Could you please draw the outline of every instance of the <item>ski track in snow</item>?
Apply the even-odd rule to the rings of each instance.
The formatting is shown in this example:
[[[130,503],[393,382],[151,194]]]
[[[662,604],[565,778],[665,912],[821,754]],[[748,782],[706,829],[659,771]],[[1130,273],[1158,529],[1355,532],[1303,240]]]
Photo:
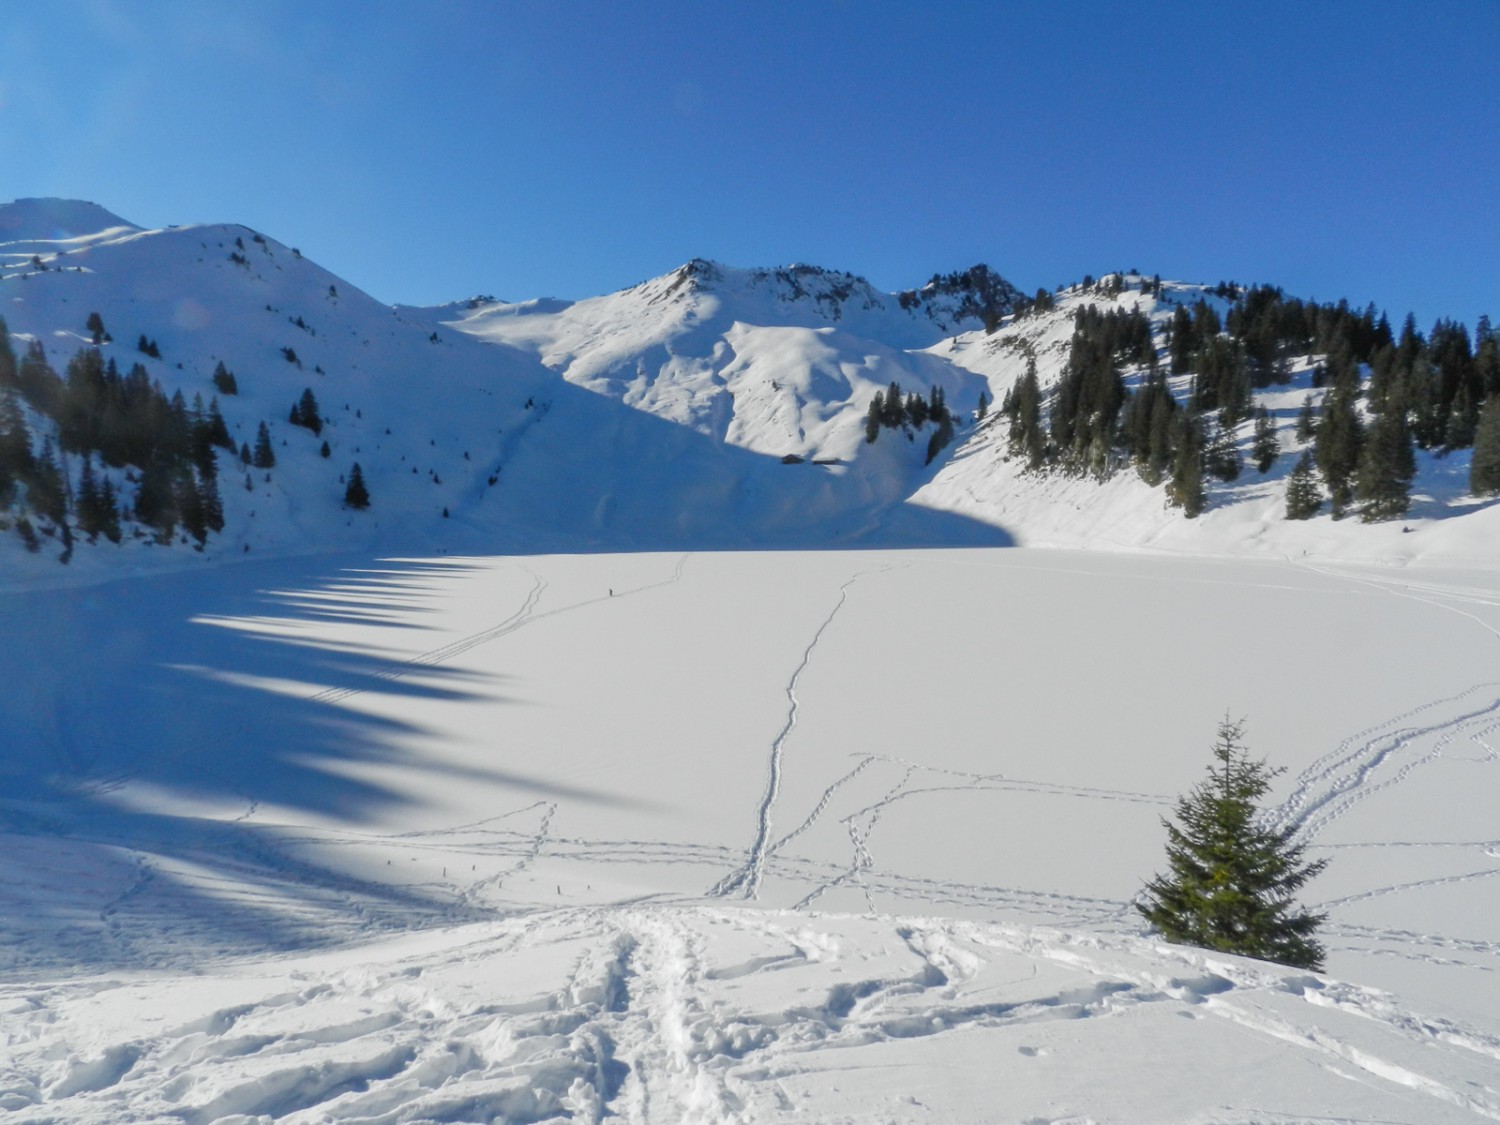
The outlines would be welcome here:
[[[589,606],[671,585],[681,579],[689,555],[685,552],[679,558],[670,577],[662,581],[580,601],[539,613],[535,609],[547,587],[547,582],[528,568],[521,568],[533,577],[534,583],[523,604],[516,612],[498,624],[460,638],[445,645],[410,658],[393,668],[373,673],[374,680],[395,681],[427,667],[440,665],[475,648],[513,633],[530,624]],[[312,702],[337,702],[369,690],[369,686],[326,689],[308,697]]]
[[[1500,681],[1476,684],[1455,695],[1429,702],[1345,738],[1336,748],[1313,762],[1297,777],[1292,792],[1279,806],[1267,812],[1267,823],[1279,829],[1295,828],[1310,841],[1359,802],[1406,779],[1417,768],[1437,760],[1460,735],[1470,739],[1493,759],[1494,751],[1484,736],[1500,727]],[[1400,761],[1392,776],[1373,780],[1383,765]],[[1478,707],[1468,702],[1476,696],[1486,701]]]
[[[737,893],[750,900],[758,896],[762,879],[771,829],[773,810],[780,793],[784,745],[796,726],[800,701],[796,692],[797,683],[809,665],[820,640],[846,603],[850,588],[867,574],[863,572],[852,576],[841,585],[837,602],[813,635],[786,686],[786,694],[789,704],[786,718],[770,749],[767,784],[757,809],[756,817],[757,829],[743,864],[713,886],[708,893],[712,897],[728,897]]]

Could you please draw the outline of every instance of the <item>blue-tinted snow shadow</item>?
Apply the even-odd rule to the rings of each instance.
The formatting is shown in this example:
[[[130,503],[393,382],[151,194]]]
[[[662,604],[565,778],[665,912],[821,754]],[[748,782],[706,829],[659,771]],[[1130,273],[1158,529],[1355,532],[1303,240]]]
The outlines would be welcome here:
[[[334,559],[238,565],[9,597],[0,602],[0,677],[0,833],[65,841],[75,858],[79,847],[98,849],[100,870],[126,852],[191,864],[228,884],[262,888],[266,894],[207,895],[155,866],[150,901],[161,934],[186,927],[222,951],[295,948],[379,919],[408,927],[467,917],[450,890],[373,883],[290,856],[276,830],[235,815],[259,802],[358,827],[413,799],[381,779],[378,767],[415,764],[408,747],[424,729],[391,707],[382,718],[339,706],[339,697],[366,690],[404,698],[505,703],[510,685],[502,678],[465,671],[461,660],[411,665],[398,655],[361,648],[352,641],[328,648],[314,633],[330,621],[365,622],[400,607],[419,624],[431,579],[469,570],[463,562],[342,565]],[[619,805],[608,792],[557,785],[528,774],[524,756],[497,746],[494,764],[481,769],[422,762],[421,768],[516,791],[517,803],[555,799]],[[58,926],[80,906],[53,892],[22,910],[59,910]],[[212,817],[184,813],[181,797],[211,802]],[[308,917],[341,913],[348,924],[309,927]],[[519,607],[496,607],[497,621]]]

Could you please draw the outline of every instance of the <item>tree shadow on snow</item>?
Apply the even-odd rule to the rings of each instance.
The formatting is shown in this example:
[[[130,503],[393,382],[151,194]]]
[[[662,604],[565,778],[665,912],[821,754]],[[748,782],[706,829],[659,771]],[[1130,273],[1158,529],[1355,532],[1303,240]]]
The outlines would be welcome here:
[[[371,647],[356,626],[389,622],[398,602],[408,628],[427,611],[434,578],[470,570],[461,561],[342,567],[330,560],[295,560],[134,579],[87,588],[38,592],[0,602],[0,677],[0,834],[0,890],[12,905],[0,915],[0,972],[44,963],[152,963],[175,947],[198,954],[305,948],[359,933],[476,918],[452,886],[411,876],[337,869],[300,856],[298,844],[257,809],[291,810],[299,823],[326,821],[358,830],[400,806],[418,807],[417,799],[394,788],[386,768],[418,764],[410,746],[428,732],[405,708],[424,700],[510,703],[507,680],[466,670],[461,655],[434,650],[430,662]],[[497,745],[493,761],[461,766],[421,759],[422,770],[514,792],[516,805],[562,798],[601,804],[622,803],[607,792],[559,785],[528,775],[523,757]],[[377,716],[339,704],[366,690],[385,696]],[[517,607],[496,606],[497,621]]]

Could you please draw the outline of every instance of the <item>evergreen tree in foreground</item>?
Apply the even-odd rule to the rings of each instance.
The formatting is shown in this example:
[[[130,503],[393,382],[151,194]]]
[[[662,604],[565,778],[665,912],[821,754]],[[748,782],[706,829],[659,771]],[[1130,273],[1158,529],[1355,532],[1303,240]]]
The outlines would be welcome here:
[[[1326,917],[1297,910],[1292,896],[1324,867],[1327,861],[1302,862],[1305,845],[1293,842],[1294,828],[1275,830],[1259,825],[1256,800],[1265,794],[1275,773],[1264,761],[1251,761],[1242,743],[1244,723],[1226,719],[1219,726],[1210,776],[1177,803],[1179,827],[1167,821],[1169,875],[1153,877],[1136,908],[1167,940],[1314,970],[1321,969],[1324,949],[1311,935]]]

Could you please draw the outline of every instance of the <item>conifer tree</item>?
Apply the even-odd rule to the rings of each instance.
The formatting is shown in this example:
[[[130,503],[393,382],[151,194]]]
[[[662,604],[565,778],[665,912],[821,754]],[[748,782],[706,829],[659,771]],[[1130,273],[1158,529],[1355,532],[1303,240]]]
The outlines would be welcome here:
[[[1304,844],[1294,842],[1295,828],[1274,829],[1263,825],[1256,805],[1276,773],[1262,761],[1250,760],[1242,741],[1244,724],[1226,718],[1219,727],[1208,777],[1177,803],[1177,826],[1163,819],[1168,835],[1167,857],[1170,875],[1153,877],[1136,909],[1168,940],[1318,971],[1325,951],[1312,936],[1325,916],[1304,912],[1293,904],[1294,893],[1324,868],[1326,861],[1303,862]]]
[[[1316,437],[1315,454],[1318,466],[1329,489],[1334,518],[1342,518],[1353,497],[1353,478],[1359,462],[1364,433],[1354,406],[1353,395],[1336,385],[1325,401]]]
[[[1305,520],[1316,514],[1321,507],[1323,500],[1316,478],[1311,451],[1304,451],[1288,478],[1286,493],[1286,519]]]
[[[360,465],[356,462],[352,467],[347,484],[344,499],[345,506],[355,509],[363,509],[368,507],[370,503],[370,496],[364,481]]]
[[[1028,469],[1038,469],[1044,460],[1045,450],[1041,421],[1041,396],[1034,357],[1028,357],[1027,369],[1015,391],[1009,445],[1013,452],[1025,453]]]
[[[29,474],[33,463],[29,432],[21,406],[9,386],[0,385],[0,506],[9,503],[15,484]]]
[[[1311,393],[1304,397],[1303,402],[1298,414],[1295,432],[1295,436],[1299,442],[1307,442],[1315,436],[1317,426],[1316,413]]]
[[[1206,471],[1216,479],[1226,482],[1237,480],[1243,468],[1243,461],[1232,432],[1224,428],[1216,428],[1203,454],[1203,464]]]
[[[262,421],[259,425],[253,453],[253,464],[255,468],[266,469],[274,467],[276,460],[266,423]]]
[[[310,388],[306,388],[299,400],[291,409],[289,419],[290,423],[310,429],[315,435],[320,434],[323,425],[317,401]]]
[[[1257,408],[1252,450],[1257,471],[1263,474],[1268,471],[1280,453],[1280,446],[1275,427],[1268,412],[1264,407]]]
[[[1477,496],[1500,495],[1500,395],[1493,395],[1486,402],[1480,414],[1471,459],[1469,486],[1471,492]]]
[[[68,513],[68,492],[65,477],[55,458],[51,439],[46,439],[32,466],[28,482],[28,503],[34,512],[60,527],[65,526]]]
[[[217,364],[212,376],[212,380],[216,389],[222,394],[234,395],[238,393],[236,376],[229,371],[221,360]]]
[[[1175,448],[1172,477],[1167,486],[1167,499],[1170,504],[1182,508],[1187,518],[1194,518],[1204,510],[1206,503],[1202,474],[1203,434],[1199,423],[1191,411],[1177,411],[1174,427],[1175,431],[1173,444]]]
[[[1388,410],[1376,418],[1368,431],[1361,453],[1354,490],[1355,498],[1362,502],[1361,519],[1366,522],[1398,517],[1406,512],[1410,503],[1410,484],[1415,474],[1415,463],[1410,432],[1404,411]]]
[[[876,391],[870,403],[865,424],[865,437],[867,443],[874,443],[877,439],[884,415],[884,392]]]

